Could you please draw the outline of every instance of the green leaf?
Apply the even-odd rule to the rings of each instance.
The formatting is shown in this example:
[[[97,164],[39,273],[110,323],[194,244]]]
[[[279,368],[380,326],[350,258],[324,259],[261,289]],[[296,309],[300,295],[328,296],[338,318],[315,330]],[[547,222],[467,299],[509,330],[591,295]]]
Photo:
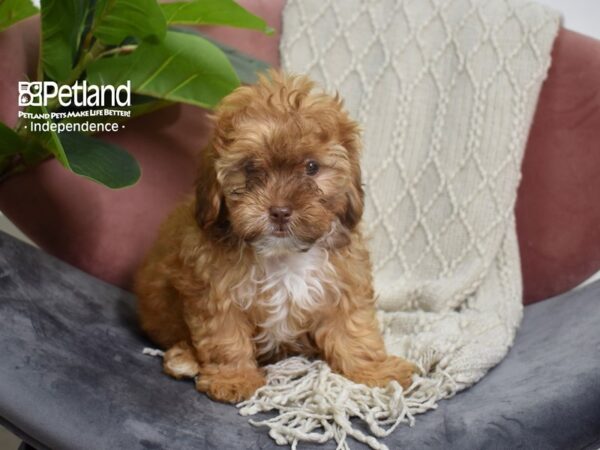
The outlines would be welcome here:
[[[192,28],[182,27],[172,27],[173,30],[178,32],[199,35],[211,42],[225,53],[237,75],[241,82],[245,84],[252,84],[256,82],[258,78],[257,74],[268,70],[271,66],[267,63],[261,60],[254,58],[231,47],[221,43],[206,36],[202,33]]]
[[[158,44],[143,42],[133,53],[98,60],[88,66],[87,73],[89,83],[118,85],[130,80],[134,92],[162,99],[187,103],[209,108],[213,107],[226,95],[239,85],[239,81],[228,59],[220,50],[207,40],[195,35],[168,31],[164,41]]]
[[[33,166],[47,159],[52,156],[47,147],[44,146],[42,142],[41,142],[31,135],[27,135],[27,139],[25,142],[25,146],[21,154],[23,161],[25,167]]]
[[[98,0],[92,28],[94,36],[106,45],[120,45],[126,37],[134,37],[140,40],[146,40],[159,43],[165,36],[167,27],[165,18],[156,0]]]
[[[84,0],[41,0],[42,39],[41,48],[41,60],[44,72],[52,79],[58,82],[64,82],[70,75],[77,51],[89,6],[88,2]]]
[[[139,180],[141,173],[138,163],[128,152],[117,146],[91,137],[76,133],[60,134],[60,140],[69,164],[69,167],[74,173],[100,183],[112,189],[124,188],[134,184]]]
[[[0,157],[17,154],[23,150],[25,143],[19,135],[14,131],[10,128],[4,124],[0,122]]]
[[[85,177],[114,189],[130,186],[136,183],[140,177],[141,171],[137,162],[128,152],[115,145],[87,136],[77,133],[67,133],[59,134],[54,131],[31,134],[34,138],[58,160],[64,167],[81,176]],[[28,112],[39,114],[48,112],[44,106],[38,107],[29,107]],[[31,161],[39,160],[39,153],[30,157]],[[28,121],[28,125],[31,129],[31,121],[40,119],[33,119]],[[30,147],[35,150],[35,145]],[[46,121],[52,123],[51,119]]]
[[[232,0],[196,0],[194,1],[189,1],[170,3],[165,3],[160,5],[165,16],[168,24],[211,25],[223,25],[258,30],[271,35],[274,31],[264,20],[248,11]]]
[[[18,22],[39,12],[38,9],[34,6],[30,0],[0,0],[0,31],[1,31]]]
[[[268,63],[255,58],[253,58],[233,48],[212,40],[213,43],[223,51],[229,60],[237,74],[239,79],[245,84],[254,84],[258,79],[258,73],[267,71],[270,66]]]
[[[54,155],[57,160],[66,168],[70,169],[69,163],[57,133],[51,130],[50,131],[37,133],[39,142]],[[44,106],[32,106],[27,108],[27,112],[34,114],[48,114],[48,109]],[[28,126],[30,130],[32,129],[31,124],[34,121],[42,120],[46,122],[52,123],[52,121],[48,119],[32,119],[28,121]]]

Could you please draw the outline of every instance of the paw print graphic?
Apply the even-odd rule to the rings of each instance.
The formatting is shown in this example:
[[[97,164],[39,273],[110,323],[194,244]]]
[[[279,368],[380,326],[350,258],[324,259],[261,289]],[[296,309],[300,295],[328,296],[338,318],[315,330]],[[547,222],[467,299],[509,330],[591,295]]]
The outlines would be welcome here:
[[[42,106],[42,94],[43,90],[42,86],[42,82],[19,82],[18,87],[19,91],[19,95],[18,102],[19,106]]]

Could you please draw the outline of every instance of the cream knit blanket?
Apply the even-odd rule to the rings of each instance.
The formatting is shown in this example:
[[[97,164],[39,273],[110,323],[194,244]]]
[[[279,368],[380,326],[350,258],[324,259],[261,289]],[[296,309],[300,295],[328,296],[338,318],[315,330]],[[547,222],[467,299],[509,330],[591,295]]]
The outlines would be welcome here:
[[[277,409],[278,417],[257,423],[270,427],[270,434],[279,444],[335,439],[345,449],[347,434],[375,448],[384,448],[375,438],[353,428],[349,418],[355,415],[365,421],[373,435],[383,437],[402,422],[413,423],[413,415],[436,407],[436,402],[474,384],[506,355],[522,316],[520,267],[513,212],[523,152],[540,88],[550,63],[550,51],[559,26],[559,15],[533,2],[517,0],[288,0],[284,11],[281,53],[285,71],[307,73],[329,91],[339,90],[352,116],[364,126],[363,170],[366,193],[365,230],[370,237],[381,323],[388,350],[416,362],[424,372],[406,393],[397,383],[385,389],[368,389],[332,373],[324,362],[293,358],[268,368],[268,384],[240,408],[243,415]]]

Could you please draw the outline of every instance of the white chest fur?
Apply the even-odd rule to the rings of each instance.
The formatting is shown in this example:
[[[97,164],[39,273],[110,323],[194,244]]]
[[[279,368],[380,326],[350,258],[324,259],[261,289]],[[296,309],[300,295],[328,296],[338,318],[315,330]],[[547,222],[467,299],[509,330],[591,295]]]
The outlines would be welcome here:
[[[255,338],[261,355],[276,350],[280,344],[293,341],[304,330],[303,325],[335,289],[335,271],[328,259],[328,252],[322,248],[314,247],[305,252],[292,252],[261,257],[256,267],[251,272],[251,277],[239,286],[238,294],[241,306],[245,308],[258,307],[263,313],[264,320],[259,324],[260,332]]]

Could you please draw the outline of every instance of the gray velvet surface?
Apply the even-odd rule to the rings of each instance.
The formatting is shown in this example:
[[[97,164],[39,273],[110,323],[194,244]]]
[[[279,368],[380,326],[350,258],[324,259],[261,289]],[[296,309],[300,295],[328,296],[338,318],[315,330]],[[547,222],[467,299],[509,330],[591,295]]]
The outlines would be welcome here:
[[[37,444],[56,449],[258,449],[276,447],[264,429],[253,428],[232,406],[216,403],[195,391],[190,381],[174,381],[161,373],[160,359],[142,355],[141,351],[148,343],[140,335],[135,321],[133,297],[128,293],[100,281],[4,234],[0,235],[0,421]],[[438,409],[418,417],[414,428],[402,427],[384,441],[390,448],[425,449],[566,449],[597,448],[600,444],[600,282],[584,289],[528,307],[514,346],[506,359],[474,387],[440,404]],[[330,445],[300,445],[301,449],[328,449],[336,446]],[[364,447],[351,441],[352,449]]]

